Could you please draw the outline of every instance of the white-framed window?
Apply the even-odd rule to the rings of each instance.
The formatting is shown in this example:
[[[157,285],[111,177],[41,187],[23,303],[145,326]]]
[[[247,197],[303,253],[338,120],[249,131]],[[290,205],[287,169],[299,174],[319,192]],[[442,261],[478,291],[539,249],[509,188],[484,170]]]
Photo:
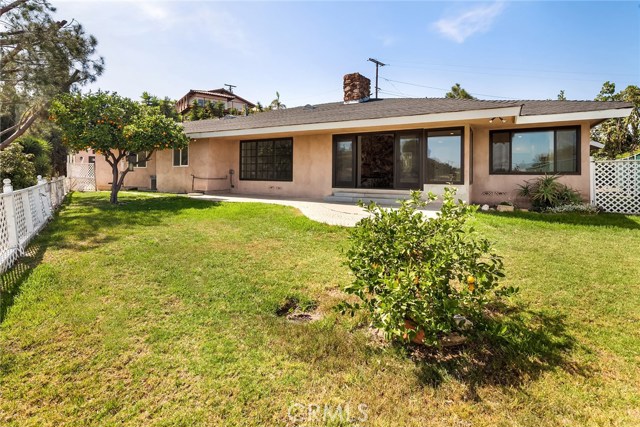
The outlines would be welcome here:
[[[146,151],[136,152],[136,161],[134,167],[137,168],[146,168],[147,166],[147,160],[148,152]]]
[[[176,167],[181,167],[188,166],[189,154],[189,150],[188,146],[183,148],[177,149],[173,149],[173,166]]]

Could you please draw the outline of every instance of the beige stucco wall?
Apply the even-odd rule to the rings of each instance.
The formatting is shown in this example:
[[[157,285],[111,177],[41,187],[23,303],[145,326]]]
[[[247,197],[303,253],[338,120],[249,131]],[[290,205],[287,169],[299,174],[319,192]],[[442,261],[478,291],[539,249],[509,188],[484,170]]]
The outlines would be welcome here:
[[[231,159],[231,143],[227,141],[219,141],[214,148],[210,140],[196,140],[189,143],[189,153],[188,166],[173,166],[173,150],[164,150],[156,153],[157,159],[156,169],[157,175],[157,185],[158,191],[165,192],[185,193],[192,191],[193,174],[199,178],[222,178],[228,175],[228,171]],[[208,191],[229,191],[229,179],[221,180],[198,179],[194,182],[195,190]]]
[[[315,134],[311,133],[262,135],[255,138],[247,137],[242,139],[262,139],[280,137],[293,137],[293,182],[271,181],[244,181],[239,179],[239,155],[240,138],[215,138],[192,140],[189,146],[189,165],[184,167],[174,167],[172,149],[154,153],[146,168],[137,168],[125,178],[125,187],[150,188],[150,175],[157,175],[157,191],[181,193],[192,191],[192,175],[203,178],[227,178],[223,180],[195,180],[195,190],[209,192],[231,192],[237,194],[319,198],[332,194],[332,140],[334,134],[403,130],[408,127],[377,127],[345,131],[335,130],[331,133]],[[504,123],[489,124],[487,120],[478,120],[467,123],[453,122],[413,126],[414,129],[437,129],[451,127],[464,127],[464,184],[458,187],[459,197],[471,202],[496,204],[506,200],[524,204],[517,196],[517,186],[536,175],[489,175],[489,131],[499,129],[515,129],[577,125],[581,125],[580,144],[581,175],[562,175],[561,181],[581,192],[586,201],[589,196],[589,155],[590,127],[589,122],[546,123],[542,125],[515,125],[511,119]],[[111,180],[110,168],[102,156],[96,156],[96,169],[98,189],[107,189]],[[441,191],[440,186],[425,185],[423,189]],[[232,188],[229,173],[230,169],[234,170]],[[473,131],[473,157],[471,153],[471,131]],[[473,181],[471,184],[471,164],[473,160]],[[492,195],[487,192],[506,194]]]
[[[589,197],[590,180],[589,171],[589,159],[590,127],[588,122],[564,122],[560,123],[547,123],[542,126],[505,125],[499,126],[473,126],[473,175],[474,175],[471,194],[471,202],[479,203],[497,204],[504,201],[510,201],[522,205],[526,205],[526,201],[517,196],[518,185],[541,175],[532,175],[526,174],[520,175],[490,174],[489,152],[489,131],[499,129],[520,129],[540,127],[569,126],[581,125],[580,140],[580,175],[562,175],[560,181],[580,192],[586,202]],[[486,193],[507,193],[505,194],[488,194]]]
[[[147,167],[143,168],[136,167],[133,171],[128,172],[123,183],[124,188],[150,189],[150,176],[155,174],[156,166],[155,153],[147,163]],[[112,179],[112,170],[110,166],[102,155],[96,155],[95,164],[97,190],[110,190]],[[126,160],[122,160],[119,165],[119,170],[123,170],[128,167]]]
[[[277,196],[305,197],[318,198],[332,194],[332,137],[329,133],[320,135],[303,135],[293,137],[293,178],[292,182],[272,181],[250,181],[236,180],[237,185],[233,192],[241,194],[261,194]],[[239,153],[239,141],[234,152],[234,167],[237,172],[236,177],[238,177]]]

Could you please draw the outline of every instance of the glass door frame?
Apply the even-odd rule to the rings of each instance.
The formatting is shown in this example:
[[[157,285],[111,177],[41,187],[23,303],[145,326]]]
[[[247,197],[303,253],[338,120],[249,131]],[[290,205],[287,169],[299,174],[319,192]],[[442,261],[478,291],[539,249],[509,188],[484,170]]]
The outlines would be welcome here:
[[[357,135],[353,134],[354,135],[334,135],[332,142],[332,184],[333,188],[357,188],[358,182],[358,167],[359,147]],[[338,151],[338,142],[343,142],[351,139],[352,148],[351,151],[352,155],[351,164],[351,185],[344,185],[344,183],[338,183],[337,178],[338,172],[336,166],[336,162]]]
[[[394,189],[413,189],[422,190],[424,184],[426,159],[424,140],[424,130],[422,129],[399,131],[395,132],[394,151]],[[401,167],[400,165],[401,161],[400,139],[404,137],[412,137],[412,136],[418,139],[418,163],[419,167],[418,180],[415,184],[402,184],[400,179]]]
[[[393,187],[388,190],[423,189],[424,185],[433,184],[449,184],[442,182],[427,182],[428,144],[428,136],[429,132],[451,131],[460,131],[460,152],[461,181],[449,183],[453,185],[464,185],[466,176],[465,169],[465,126],[455,126],[452,127],[423,129],[407,129],[392,131],[367,132],[348,134],[336,134],[332,135],[332,187],[336,188],[359,189],[360,179],[360,167],[361,147],[360,136],[375,134],[394,134],[393,173]],[[414,135],[419,139],[419,181],[414,188],[412,184],[406,185],[399,185],[400,159],[400,151],[399,142],[401,137],[405,136]],[[351,185],[345,185],[336,181],[337,174],[336,163],[338,142],[350,140],[352,145],[352,170]]]
[[[465,130],[464,126],[458,126],[456,127],[437,128],[429,129],[423,129],[423,154],[424,158],[423,171],[423,184],[432,184],[440,185],[444,184],[459,185],[464,185],[465,181]],[[448,131],[460,131],[460,166],[461,176],[460,180],[455,182],[437,181],[428,181],[427,174],[428,152],[428,138],[430,132],[436,133],[437,132],[445,132]]]

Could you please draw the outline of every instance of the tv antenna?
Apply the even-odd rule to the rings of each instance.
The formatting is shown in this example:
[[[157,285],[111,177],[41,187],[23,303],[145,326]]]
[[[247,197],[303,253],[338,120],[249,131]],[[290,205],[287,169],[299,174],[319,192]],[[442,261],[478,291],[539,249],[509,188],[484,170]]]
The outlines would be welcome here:
[[[236,85],[226,84],[223,85],[226,86],[228,88],[229,92],[233,93],[233,88],[237,87]]]
[[[368,61],[372,62],[377,65],[376,66],[376,71],[375,90],[375,98],[378,99],[378,93],[379,89],[378,84],[378,72],[379,68],[388,64],[386,64],[373,58],[369,58]]]

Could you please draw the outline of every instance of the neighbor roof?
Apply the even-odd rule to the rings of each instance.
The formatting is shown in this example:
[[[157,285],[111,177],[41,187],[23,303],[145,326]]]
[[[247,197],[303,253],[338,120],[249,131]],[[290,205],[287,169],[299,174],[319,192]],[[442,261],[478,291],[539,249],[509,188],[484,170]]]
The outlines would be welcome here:
[[[477,100],[438,98],[395,98],[391,99],[380,99],[354,104],[346,104],[339,102],[276,110],[241,117],[184,122],[185,132],[189,135],[205,134],[230,131],[247,131],[253,129],[258,129],[352,121],[418,116],[434,114],[479,111],[495,109],[520,109],[513,115],[530,116],[592,112],[632,108],[631,104],[625,102],[579,101],[503,100]]]
[[[238,95],[223,88],[218,89],[206,90],[194,89],[190,89],[188,93],[181,98],[181,100],[193,94],[197,94],[215,96],[224,98],[230,100],[237,99],[243,102],[252,108],[255,107],[255,104]]]

